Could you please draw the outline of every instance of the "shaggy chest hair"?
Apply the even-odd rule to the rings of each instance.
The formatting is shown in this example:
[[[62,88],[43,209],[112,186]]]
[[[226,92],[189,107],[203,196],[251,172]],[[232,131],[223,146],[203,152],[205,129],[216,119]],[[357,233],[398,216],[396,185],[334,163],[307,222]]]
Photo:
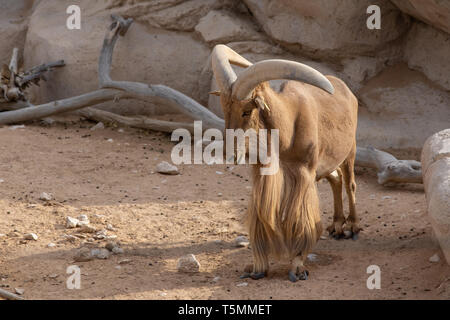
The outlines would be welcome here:
[[[265,247],[260,249],[267,250],[278,257],[285,256],[292,258],[301,253],[310,250],[318,240],[322,231],[320,220],[319,205],[314,175],[305,166],[289,163],[289,165],[280,160],[280,167],[277,173],[273,175],[260,175],[260,165],[254,165],[252,169],[253,179],[253,188],[247,217],[251,236],[254,243]]]

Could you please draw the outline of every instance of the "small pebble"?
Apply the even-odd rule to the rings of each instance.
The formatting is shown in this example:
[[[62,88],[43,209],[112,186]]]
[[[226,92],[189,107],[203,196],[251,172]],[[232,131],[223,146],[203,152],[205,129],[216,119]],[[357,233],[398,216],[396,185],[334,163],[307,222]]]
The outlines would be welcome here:
[[[175,166],[165,161],[163,161],[156,166],[156,171],[159,173],[169,175],[175,175],[179,174],[178,168]]]
[[[14,289],[16,294],[21,295],[23,295],[25,291],[24,289],[20,288],[16,288]]]
[[[34,233],[28,233],[30,234],[26,234],[24,237],[25,240],[32,240],[36,241],[38,240],[38,236]]]
[[[94,257],[91,252],[92,251],[87,248],[80,248],[76,253],[74,257],[74,261],[77,262],[85,262],[90,261],[94,259]]]
[[[76,228],[79,222],[79,220],[71,217],[69,215],[66,219],[66,228]]]
[[[91,255],[96,258],[101,259],[108,259],[110,255],[110,253],[107,249],[101,248],[96,248],[91,250]]]
[[[429,258],[430,263],[431,262],[436,263],[440,261],[440,258],[438,254],[435,254]]]
[[[104,124],[102,122],[98,122],[97,124],[90,128],[92,129],[89,129],[93,131],[97,130],[100,130],[105,128]]]
[[[40,195],[39,199],[45,201],[50,201],[52,200],[52,196],[49,194],[45,192],[44,192]]]
[[[246,282],[242,282],[235,285],[238,287],[244,287],[248,286],[248,283]]]
[[[182,257],[178,260],[177,267],[178,272],[191,273],[199,272],[200,267],[200,263],[199,263],[196,258],[193,254],[189,254]]]
[[[56,246],[56,244],[52,243],[50,243],[46,246],[49,248],[57,247]]]
[[[249,244],[249,240],[244,236],[237,236],[233,243],[235,247],[247,247]]]

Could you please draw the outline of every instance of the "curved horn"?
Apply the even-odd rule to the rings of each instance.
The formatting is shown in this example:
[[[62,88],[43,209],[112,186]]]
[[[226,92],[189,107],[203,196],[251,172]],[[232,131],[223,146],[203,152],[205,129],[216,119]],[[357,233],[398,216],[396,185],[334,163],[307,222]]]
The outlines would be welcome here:
[[[300,81],[309,84],[313,85],[326,91],[332,95],[334,92],[334,87],[326,77],[316,70],[306,65],[297,62],[277,59],[265,60],[254,64],[243,71],[233,85],[232,93],[234,97],[240,100],[248,98],[253,89],[260,83],[266,81],[280,79],[287,79]]]
[[[230,63],[241,67],[246,68],[253,64],[228,47],[220,44],[216,45],[212,52],[212,67],[215,78],[222,92],[231,92],[231,88],[237,77],[235,73],[231,67]]]

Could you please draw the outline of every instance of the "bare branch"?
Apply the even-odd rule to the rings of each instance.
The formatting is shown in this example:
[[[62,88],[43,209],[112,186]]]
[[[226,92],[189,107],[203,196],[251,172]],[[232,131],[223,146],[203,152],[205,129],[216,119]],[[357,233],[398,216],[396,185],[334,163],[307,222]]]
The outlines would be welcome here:
[[[18,48],[14,48],[13,51],[13,52],[9,66],[9,70],[14,73],[17,74],[18,70]]]
[[[2,289],[0,287],[0,297],[1,297],[8,300],[24,300],[24,298],[10,292]]]
[[[385,184],[390,182],[401,183],[422,183],[422,174],[420,162],[412,160],[399,160],[390,154],[371,147],[366,148],[358,147],[357,151],[355,164],[364,167],[369,167],[377,169],[378,183]]]
[[[51,102],[37,106],[32,106],[17,110],[2,112],[0,114],[0,125],[20,122],[44,118],[53,115],[76,110],[85,107],[120,98],[128,97],[127,93],[119,90],[111,89],[102,89],[92,92],[74,97]]]
[[[141,100],[162,103],[168,105],[181,112],[193,118],[202,120],[205,128],[213,128],[224,129],[224,121],[208,109],[182,93],[171,88],[161,85],[148,85],[143,83],[126,81],[113,81],[110,77],[110,71],[114,47],[119,35],[123,36],[126,32],[132,22],[132,19],[125,20],[116,16],[112,16],[113,22],[108,33],[106,34],[99,60],[99,83],[101,88],[113,88],[123,90],[127,92],[133,97]]]
[[[192,123],[187,123],[175,122],[151,119],[144,117],[129,117],[120,115],[106,111],[88,107],[77,111],[77,115],[78,114],[86,118],[91,120],[100,121],[105,123],[112,122],[122,125],[136,128],[147,129],[164,132],[171,133],[178,128],[182,128],[186,129],[192,133],[194,132],[194,127]]]

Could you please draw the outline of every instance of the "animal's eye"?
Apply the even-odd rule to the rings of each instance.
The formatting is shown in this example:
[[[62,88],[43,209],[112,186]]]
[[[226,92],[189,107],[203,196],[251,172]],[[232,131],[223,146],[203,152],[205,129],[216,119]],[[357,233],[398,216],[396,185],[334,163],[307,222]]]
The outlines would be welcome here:
[[[251,115],[251,110],[247,110],[249,111],[244,111],[242,115],[242,117],[249,116]]]

